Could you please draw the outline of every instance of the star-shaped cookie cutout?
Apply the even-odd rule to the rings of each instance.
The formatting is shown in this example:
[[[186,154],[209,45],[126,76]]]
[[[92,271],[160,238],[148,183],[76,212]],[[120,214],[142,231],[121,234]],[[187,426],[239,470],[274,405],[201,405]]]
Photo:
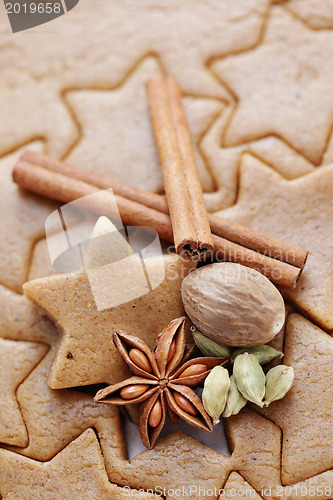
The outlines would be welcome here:
[[[27,498],[47,498],[51,500],[75,499],[80,500],[94,499],[107,500],[120,500],[130,497],[150,500],[159,497],[149,493],[133,491],[128,488],[121,488],[109,482],[105,469],[101,452],[95,433],[92,429],[88,429],[79,437],[58,454],[51,461],[42,463],[6,450],[0,449],[0,491],[3,499],[10,500]]]
[[[85,257],[85,271],[79,271],[75,273],[56,275],[31,281],[24,285],[24,292],[57,324],[61,337],[49,377],[49,386],[54,389],[93,384],[101,382],[116,383],[128,376],[128,369],[118,353],[113,343],[112,334],[114,330],[121,329],[140,337],[151,347],[155,344],[157,334],[168,325],[170,321],[184,314],[180,290],[182,279],[197,265],[190,261],[185,261],[175,254],[154,255],[144,259],[144,266],[137,253],[130,256],[123,255],[115,267],[104,265],[105,256],[112,254],[111,245],[119,243],[116,254],[122,245],[120,233],[116,239],[92,239]],[[112,301],[114,295],[121,299],[116,303]],[[133,300],[127,301],[130,293]],[[101,247],[94,245],[97,240]],[[129,248],[125,241],[124,247]]]
[[[67,100],[78,119],[82,133],[81,139],[66,159],[69,162],[127,183],[131,183],[140,188],[152,191],[161,191],[163,187],[162,177],[152,131],[148,107],[146,84],[151,77],[162,72],[157,58],[147,57],[129,74],[119,87],[108,90],[85,90],[66,93]],[[212,120],[222,110],[223,106],[222,101],[201,97],[183,97],[184,105],[187,115],[202,183],[205,190],[210,191],[215,188],[204,160],[198,149],[198,142]]]
[[[97,432],[105,459],[110,465],[110,479],[113,479],[112,474],[115,458],[126,454],[118,408],[94,403],[92,396],[81,392],[70,390],[51,390],[46,383],[53,357],[52,349],[47,355],[21,384],[18,388],[16,397],[23,417],[29,440],[25,448],[10,447],[11,450],[34,459],[42,461],[50,460],[88,428],[93,427]]]
[[[280,7],[272,7],[260,45],[249,51],[226,57],[213,64],[213,68],[220,78],[235,94],[238,102],[224,137],[224,145],[233,146],[271,135],[275,135],[281,138],[316,165],[320,164],[332,126],[332,116],[331,111],[333,103],[331,88],[333,80],[333,72],[331,61],[333,54],[333,33],[327,30],[313,31],[287,11]]]
[[[282,400],[274,402],[266,409],[262,413],[279,426],[283,432],[282,455],[282,464],[281,471],[283,484],[292,484],[333,468],[333,368],[332,364],[333,348],[333,339],[328,335],[298,314],[290,314],[286,326],[284,349],[285,354],[283,363],[294,368],[295,378],[292,388]]]
[[[21,191],[12,180],[12,170],[15,163],[25,148],[21,148],[12,153],[0,159],[0,182],[1,186],[0,211],[2,218],[0,229],[0,283],[17,292],[22,293],[22,285],[26,280],[33,244],[45,234],[45,218],[56,209],[57,204],[33,194]],[[29,144],[29,148],[39,151],[43,149],[43,144],[39,141]]]
[[[27,376],[48,350],[46,345],[28,342],[17,342],[0,338],[0,392],[1,396],[0,415],[0,442],[18,446],[27,446],[28,442],[28,436],[17,399],[16,392],[17,387]]]
[[[226,428],[233,457],[233,470],[237,471],[260,496],[267,500],[274,498],[292,498],[296,500],[302,490],[304,498],[321,498],[320,489],[327,489],[328,495],[333,483],[333,469],[317,474],[298,482],[286,483],[281,480],[281,469],[282,465],[281,450],[282,433],[280,428],[274,423],[249,409],[243,408],[239,414],[226,419]],[[293,454],[295,470],[300,462],[296,453]]]
[[[228,209],[218,212],[221,216],[254,229],[300,246],[309,250],[309,256],[303,272],[295,290],[286,289],[282,290],[285,297],[311,317],[325,330],[332,332],[333,328],[332,306],[333,290],[332,286],[333,268],[333,240],[331,236],[331,224],[333,216],[333,199],[332,195],[333,175],[333,166],[321,167],[310,174],[291,181],[287,181],[274,171],[250,155],[244,155],[240,171],[240,182],[238,199],[236,204]]]
[[[244,153],[250,153],[263,161],[276,170],[287,179],[293,179],[311,172],[315,169],[314,165],[303,156],[289,146],[277,137],[273,136],[267,137],[235,146],[228,147],[221,143],[221,139],[227,130],[234,107],[229,105],[221,112],[213,122],[203,137],[200,144],[201,150],[208,163],[210,171],[216,186],[216,191],[212,193],[204,193],[207,210],[213,212],[228,207],[235,203],[236,199],[238,186],[239,168],[241,162],[241,158]],[[333,143],[332,145],[332,158],[333,156]]]

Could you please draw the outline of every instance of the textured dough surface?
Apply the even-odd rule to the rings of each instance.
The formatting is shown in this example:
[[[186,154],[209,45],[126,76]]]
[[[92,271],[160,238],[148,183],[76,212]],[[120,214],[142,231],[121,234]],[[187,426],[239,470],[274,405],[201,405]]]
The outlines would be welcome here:
[[[72,11],[46,25],[12,35],[1,1],[0,106],[0,355],[5,376],[0,381],[2,401],[10,394],[11,409],[3,403],[0,409],[0,495],[4,500],[125,498],[120,486],[133,488],[182,487],[225,488],[227,499],[235,488],[251,491],[252,498],[299,500],[294,490],[289,497],[288,485],[306,488],[305,500],[322,497],[318,488],[333,487],[331,417],[328,401],[331,378],[322,379],[321,370],[332,371],[328,355],[331,348],[332,314],[332,170],[333,154],[332,121],[332,88],[333,6],[329,0],[288,0],[272,3],[267,0],[208,0],[160,1],[107,0],[81,0]],[[128,461],[118,410],[91,403],[90,396],[67,387],[100,381],[125,376],[124,367],[109,349],[112,328],[121,327],[140,334],[152,346],[157,333],[174,317],[183,313],[179,296],[180,280],[170,279],[178,264],[167,263],[167,282],[146,297],[109,312],[100,313],[92,307],[91,294],[83,274],[54,275],[44,238],[44,220],[58,205],[19,191],[10,179],[11,168],[26,146],[152,191],[163,190],[151,132],[144,85],[146,79],[157,72],[168,72],[179,80],[207,206],[211,212],[220,211],[226,217],[308,248],[311,254],[297,291],[282,290],[285,298],[314,323],[296,314],[288,319],[285,346],[282,331],[273,344],[285,353],[285,362],[295,366],[295,385],[287,400],[271,405],[263,416],[248,409],[225,422],[232,454],[227,458],[179,431],[162,438],[153,451],[145,451]],[[42,314],[36,302],[59,324],[60,335],[53,321]],[[132,498],[157,498],[151,495],[134,491]],[[22,295],[22,285],[28,280],[27,291],[35,302]],[[194,499],[217,500],[216,494],[209,493]],[[164,497],[175,500],[175,492]],[[310,486],[318,493],[310,496]]]

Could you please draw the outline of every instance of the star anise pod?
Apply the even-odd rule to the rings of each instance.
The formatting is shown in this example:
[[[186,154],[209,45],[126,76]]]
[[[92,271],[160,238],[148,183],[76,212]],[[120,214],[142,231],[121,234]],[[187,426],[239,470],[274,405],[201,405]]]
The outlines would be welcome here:
[[[159,435],[164,425],[167,413],[174,424],[181,418],[190,424],[201,429],[211,432],[213,427],[211,418],[204,409],[202,402],[193,389],[203,382],[213,367],[227,363],[229,358],[201,357],[190,360],[191,350],[186,348],[184,326],[186,318],[182,317],[172,321],[167,328],[160,333],[157,339],[156,346],[153,353],[141,339],[121,331],[116,331],[113,335],[114,342],[119,352],[131,370],[135,375],[117,384],[109,386],[99,391],[93,399],[105,403],[119,405],[142,403],[139,430],[143,444],[150,449],[154,446]]]

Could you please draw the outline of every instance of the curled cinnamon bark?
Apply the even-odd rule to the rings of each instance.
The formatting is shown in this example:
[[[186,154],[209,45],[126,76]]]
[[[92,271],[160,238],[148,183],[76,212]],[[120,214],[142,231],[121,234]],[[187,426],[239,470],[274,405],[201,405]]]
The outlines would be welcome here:
[[[195,161],[188,127],[181,99],[180,90],[175,80],[169,77],[158,76],[150,79],[147,85],[148,98],[153,129],[163,177],[166,196],[172,225],[176,252],[186,258],[202,260],[213,253],[213,243],[208,218],[204,203],[202,190]]]

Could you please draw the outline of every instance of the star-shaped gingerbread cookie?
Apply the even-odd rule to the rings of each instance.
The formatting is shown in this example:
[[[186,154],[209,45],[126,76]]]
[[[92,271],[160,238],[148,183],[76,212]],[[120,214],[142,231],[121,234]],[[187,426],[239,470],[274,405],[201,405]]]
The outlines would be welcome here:
[[[330,30],[314,31],[282,7],[276,6],[271,9],[262,39],[253,50],[229,56],[214,63],[213,68],[221,79],[233,92],[237,101],[236,107],[224,136],[224,145],[232,146],[273,135],[281,138],[315,164],[320,164],[332,126],[331,110],[333,103],[331,88],[333,80],[333,71],[331,63],[333,42],[333,34]]]
[[[16,391],[18,386],[27,376],[48,350],[47,345],[29,342],[20,342],[8,340],[0,338],[0,392],[1,396],[0,415],[0,442],[18,446],[27,446],[28,442],[28,436],[17,398]]]
[[[250,155],[244,155],[241,163],[239,194],[237,202],[234,206],[218,213],[225,218],[298,245],[309,250],[309,256],[303,272],[295,290],[283,289],[283,295],[295,305],[313,318],[323,329],[331,332],[333,328],[333,320],[331,309],[333,294],[332,282],[333,272],[333,240],[331,236],[331,228],[333,217],[333,199],[332,195],[333,175],[333,166],[321,167],[313,172],[300,178],[290,181],[284,179],[277,173]]]
[[[152,347],[159,332],[168,325],[170,321],[184,314],[180,290],[181,281],[197,264],[190,261],[185,261],[175,254],[153,255],[144,259],[144,264],[138,253],[130,255],[131,250],[127,242],[107,218],[101,217],[96,224],[84,260],[84,269],[71,274],[62,274],[34,280],[24,284],[24,291],[57,324],[61,337],[49,377],[49,385],[54,389],[93,384],[102,382],[115,383],[127,377],[128,369],[118,353],[113,343],[112,334],[115,329],[122,329],[139,337]],[[116,261],[108,265],[104,260],[114,256]]]
[[[109,482],[106,473],[100,448],[95,434],[92,429],[88,429],[82,435],[72,442],[49,462],[39,462],[6,450],[0,449],[0,492],[4,500],[39,498],[46,498],[53,500],[75,499],[80,500],[94,499],[107,500],[121,500],[131,497],[141,499],[151,500],[159,497],[149,493],[134,491],[129,488],[121,488]]]

